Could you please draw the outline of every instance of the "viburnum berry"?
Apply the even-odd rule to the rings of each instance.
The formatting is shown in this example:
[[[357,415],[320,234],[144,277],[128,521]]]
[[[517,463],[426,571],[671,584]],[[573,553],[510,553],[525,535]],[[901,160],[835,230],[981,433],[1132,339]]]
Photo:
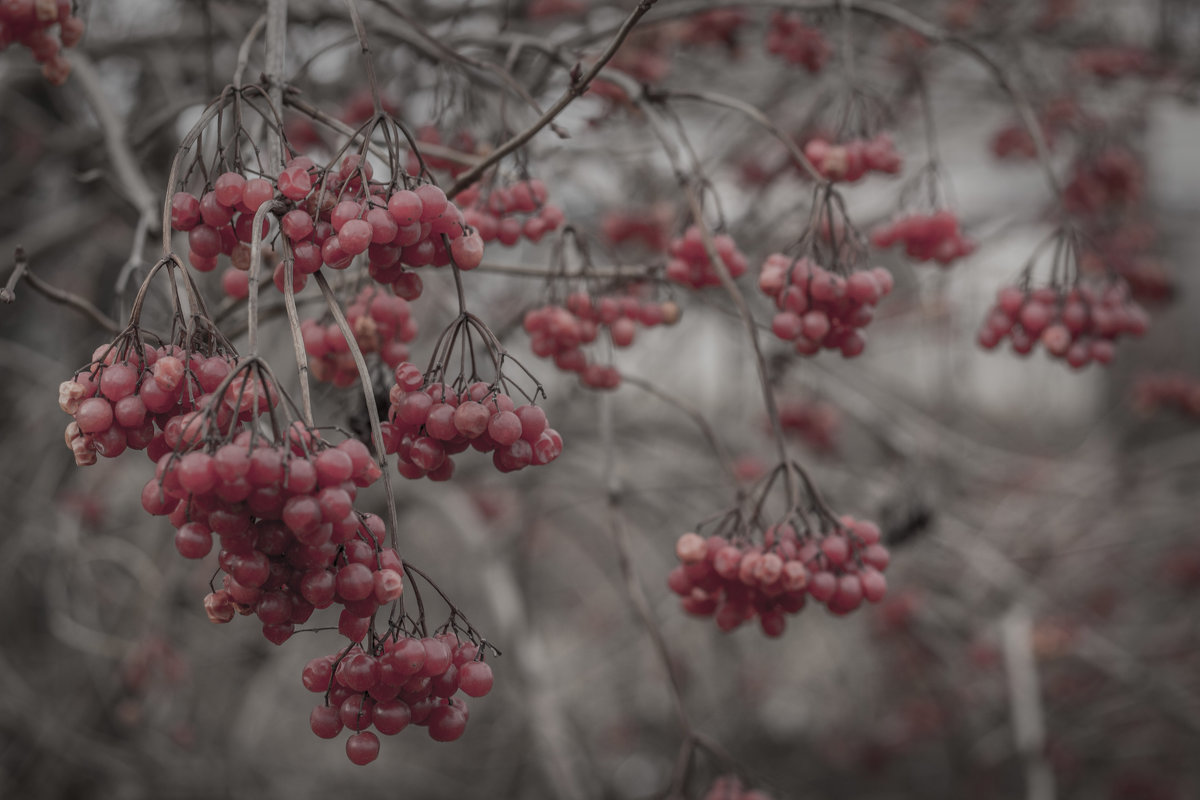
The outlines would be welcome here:
[[[502,473],[550,463],[561,453],[562,441],[557,432],[547,427],[544,412],[525,411],[518,414],[511,396],[484,384],[473,384],[460,393],[441,384],[426,386],[420,369],[405,361],[396,367],[394,384],[390,392],[388,421],[385,425],[385,450],[398,456],[398,469],[404,477],[439,479],[453,471],[453,455],[469,448],[493,454],[493,463]]]
[[[873,318],[873,307],[894,288],[891,274],[883,267],[854,271],[847,277],[825,269],[808,257],[794,259],[776,252],[765,259],[759,278],[759,289],[775,300],[778,311],[772,322],[772,330],[777,337],[791,343],[795,352],[801,355],[816,355],[822,348],[839,350],[847,359],[861,354],[866,344],[864,328]]]
[[[730,631],[756,616],[766,636],[779,637],[786,627],[785,616],[802,610],[808,598],[826,605],[834,614],[850,613],[864,601],[878,602],[886,593],[886,581],[882,573],[888,562],[887,550],[881,543],[880,529],[872,523],[843,515],[835,527],[805,531],[786,523],[767,528],[759,545],[740,538],[729,539],[722,536],[701,537],[693,532],[682,534],[675,548],[681,565],[672,570],[667,579],[670,590],[681,597],[684,610],[693,615],[714,617],[720,630]]]
[[[993,349],[1007,337],[1016,353],[1027,356],[1039,343],[1051,357],[1063,360],[1076,370],[1092,363],[1107,364],[1112,360],[1116,341],[1123,335],[1141,336],[1148,327],[1146,312],[1130,297],[1127,285],[1118,279],[1103,281],[1084,280],[1071,287],[1043,287],[1033,290],[1017,287],[1004,287],[999,290],[996,301],[978,332],[978,343],[985,349]]]
[[[765,43],[767,51],[782,58],[787,62],[805,67],[807,71],[814,74],[820,72],[832,53],[832,49],[822,32],[817,28],[806,25],[800,15],[780,11],[773,13],[770,19]]]
[[[960,258],[970,255],[976,248],[976,243],[964,237],[960,230],[957,216],[952,211],[942,210],[928,214],[907,214],[876,228],[871,235],[871,243],[882,250],[900,243],[909,257],[919,261],[934,261],[946,268]]]
[[[902,170],[903,163],[889,134],[881,133],[870,139],[851,139],[836,144],[818,136],[810,139],[803,148],[804,154],[824,180],[852,183],[859,180],[870,172],[877,172],[885,174],[897,174]]]
[[[673,281],[696,289],[721,285],[721,280],[709,257],[704,234],[699,226],[693,225],[686,230],[683,236],[673,239],[668,247],[667,277]],[[730,278],[736,279],[747,270],[747,262],[731,237],[725,234],[716,234],[711,237],[714,248]]]

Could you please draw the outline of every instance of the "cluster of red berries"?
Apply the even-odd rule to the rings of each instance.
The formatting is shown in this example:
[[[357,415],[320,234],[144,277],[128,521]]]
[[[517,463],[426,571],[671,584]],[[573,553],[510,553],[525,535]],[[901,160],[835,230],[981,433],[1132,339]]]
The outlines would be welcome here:
[[[832,49],[822,32],[818,28],[807,26],[800,15],[777,11],[771,16],[765,44],[768,52],[781,57],[789,63],[802,66],[811,73],[819,73],[832,53]]]
[[[804,155],[825,180],[843,182],[856,182],[870,172],[877,172],[887,174],[898,174],[902,168],[902,160],[890,135],[886,132],[869,139],[852,139],[838,144],[821,137],[810,139],[803,148]]]
[[[315,707],[310,716],[310,727],[319,738],[333,739],[345,728],[355,732],[346,740],[346,753],[352,762],[361,766],[376,760],[381,743],[371,728],[385,735],[396,735],[411,724],[426,727],[432,740],[443,742],[455,741],[463,735],[470,715],[465,701],[457,693],[478,699],[492,690],[493,674],[490,665],[483,661],[481,649],[470,641],[460,641],[456,634],[449,632],[432,637],[417,638],[393,633],[368,652],[355,643],[346,651],[312,659],[302,672],[302,684],[312,692],[326,695],[324,703]]]
[[[213,394],[234,366],[226,356],[187,353],[177,346],[147,347],[122,347],[119,343],[97,347],[91,364],[59,387],[59,406],[74,418],[65,431],[65,439],[79,466],[94,464],[98,456],[115,458],[127,449],[144,450],[155,461],[178,442],[184,426],[194,425],[195,409],[206,409],[218,402]],[[225,425],[236,419],[246,419],[253,413],[256,390],[234,380],[225,393],[218,416]]]
[[[666,274],[670,280],[695,289],[722,285],[717,271],[710,261],[703,232],[699,226],[691,225],[682,236],[672,239],[668,246],[668,260]],[[726,234],[717,234],[712,237],[714,246],[731,278],[735,279],[746,272],[747,266],[746,259],[730,236]]]
[[[843,356],[848,358],[860,355],[867,344],[864,329],[873,319],[875,305],[892,290],[894,283],[890,272],[884,267],[854,271],[847,277],[825,269],[807,257],[793,259],[778,252],[767,257],[760,273],[759,288],[774,300],[778,311],[772,322],[772,330],[779,338],[792,343],[799,355],[816,355],[822,348],[840,350]]]
[[[781,400],[778,405],[779,420],[784,432],[798,437],[806,443],[814,450],[821,453],[830,453],[837,448],[837,438],[841,423],[841,416],[837,407],[824,402],[797,397]]]
[[[876,228],[871,234],[871,242],[876,248],[885,249],[900,243],[904,248],[907,256],[918,261],[934,261],[943,266],[948,266],[958,259],[970,255],[978,247],[975,242],[963,236],[957,216],[950,210],[942,210],[927,214],[907,214]]]
[[[224,574],[222,587],[205,598],[205,609],[212,622],[229,622],[236,613],[258,615],[266,639],[280,645],[318,608],[326,608],[337,602],[345,608],[338,628],[354,633],[366,626],[378,607],[398,598],[402,591],[402,565],[395,551],[378,545],[386,533],[381,519],[352,510],[357,489],[371,484],[382,474],[363,443],[350,439],[332,448],[298,425],[289,429],[289,444],[269,444],[246,429],[224,444],[213,442],[198,449],[187,449],[188,442],[159,458],[155,474],[142,491],[142,507],[152,515],[165,515],[176,528],[175,546],[186,559],[205,558],[219,540],[218,565]]]
[[[602,233],[610,245],[617,246],[630,242],[637,242],[653,252],[666,251],[670,236],[669,232],[674,213],[665,203],[646,209],[608,212],[602,223]]]
[[[1083,115],[1076,100],[1068,96],[1056,98],[1049,102],[1039,111],[1038,119],[1047,147],[1052,148],[1056,137],[1059,132],[1079,122]],[[1037,150],[1033,138],[1024,124],[1018,121],[1003,128],[994,135],[991,141],[991,150],[996,157],[1003,160],[1033,159],[1037,157]]]
[[[1112,146],[1090,156],[1079,159],[1074,165],[1068,182],[1063,191],[1063,204],[1069,212],[1082,216],[1092,216],[1124,210],[1140,201],[1144,187],[1144,169],[1138,157],[1124,147]]]
[[[473,135],[468,130],[462,130],[453,135],[449,142],[445,141],[440,131],[434,125],[425,125],[418,130],[416,139],[420,144],[443,145],[467,154],[476,153],[477,143]],[[426,166],[432,170],[441,170],[454,177],[467,170],[470,165],[461,161],[450,158],[437,156],[423,149],[422,156]],[[421,174],[421,164],[414,153],[409,153],[408,170],[411,175]]]
[[[584,385],[596,389],[613,389],[620,385],[620,373],[614,366],[590,361],[582,346],[595,342],[602,329],[606,329],[613,347],[626,348],[634,342],[638,325],[646,327],[675,324],[680,316],[680,308],[672,301],[659,302],[639,297],[636,286],[623,296],[607,295],[595,298],[585,291],[574,292],[567,296],[565,305],[549,304],[527,311],[523,320],[524,330],[531,335],[531,350],[540,358],[552,358],[556,366],[563,371],[578,373]]]
[[[508,187],[496,187],[484,198],[479,183],[467,188],[456,198],[463,210],[463,217],[466,224],[476,229],[483,242],[497,241],[506,246],[515,245],[523,237],[536,244],[546,234],[558,229],[564,223],[564,214],[558,206],[547,202],[548,194],[545,184],[539,179],[517,181]]]
[[[722,45],[732,50],[737,46],[737,32],[747,21],[747,14],[739,9],[716,9],[696,14],[688,18],[680,27],[678,33],[678,40],[681,44],[692,45],[700,45],[713,44]]]
[[[345,310],[347,322],[353,333],[356,344],[363,354],[378,352],[383,362],[393,369],[409,357],[408,343],[414,340],[418,331],[417,323],[411,316],[409,304],[402,298],[373,286],[367,286],[362,289],[353,302]],[[311,358],[310,367],[313,378],[341,387],[353,385],[358,379],[358,372],[348,343],[340,328],[333,322],[324,325],[316,320],[308,319],[301,322],[301,332],[306,352]]]
[[[751,790],[744,787],[740,779],[734,775],[726,775],[717,777],[703,796],[702,800],[771,800],[771,795],[759,790]]]
[[[303,156],[291,160],[273,183],[263,177],[247,179],[236,172],[223,172],[200,198],[187,192],[176,192],[171,201],[172,228],[188,232],[190,264],[199,271],[212,271],[222,253],[230,256],[235,270],[227,272],[222,281],[226,293],[234,297],[246,296],[254,213],[265,203],[275,201],[280,230],[289,244],[293,268],[292,289],[301,290],[309,276],[324,266],[338,270],[347,268],[355,256],[366,252],[371,276],[380,283],[392,285],[399,296],[411,298],[420,292],[403,267],[446,266],[452,257],[460,269],[473,269],[482,261],[483,243],[477,232],[467,229],[460,211],[437,186],[427,184],[386,194],[387,184],[371,183],[371,163],[353,155],[345,157],[338,169],[319,170],[312,160]],[[282,260],[275,269],[274,283],[283,292],[287,269]]]
[[[881,530],[873,523],[848,516],[841,517],[837,528],[818,537],[799,534],[789,523],[771,527],[764,533],[762,545],[720,536],[703,537],[693,532],[683,534],[676,543],[676,554],[680,563],[668,576],[668,588],[681,597],[683,610],[697,616],[713,616],[718,627],[726,633],[757,617],[765,634],[774,638],[782,634],[786,626],[785,614],[799,613],[809,597],[839,616],[850,613],[865,601],[878,602],[886,594],[887,583],[883,573],[890,561],[890,554],[881,541]]]
[[[1155,62],[1148,52],[1139,48],[1124,46],[1109,46],[1080,49],[1075,53],[1073,65],[1077,71],[1086,73],[1106,81],[1113,80],[1127,76],[1143,76],[1153,74],[1156,70]]]
[[[395,383],[389,393],[390,404],[388,420],[383,426],[386,452],[397,454],[397,467],[402,476],[412,479],[428,477],[432,480],[448,480],[455,470],[452,456],[468,449],[493,453],[493,465],[503,473],[550,463],[561,454],[563,442],[558,432],[548,426],[544,411],[531,403],[517,407],[509,395],[482,382],[473,383],[460,393],[445,383],[426,383],[425,376],[417,366],[405,361],[395,369]]]
[[[1200,420],[1200,378],[1182,373],[1143,374],[1137,380],[1133,388],[1133,405],[1140,413],[1151,414],[1160,409],[1170,409],[1182,415]]]
[[[73,15],[70,0],[5,0],[0,6],[0,52],[14,42],[30,49],[36,62],[41,65],[43,75],[50,84],[57,86],[64,84],[70,73],[70,65],[60,49],[73,47],[81,40],[85,27],[82,19]],[[57,38],[51,28],[58,25]]]
[[[978,334],[978,343],[985,349],[993,349],[1006,337],[1010,339],[1015,352],[1026,356],[1039,342],[1052,357],[1063,359],[1073,368],[1081,368],[1092,362],[1107,364],[1113,359],[1115,341],[1122,335],[1141,336],[1149,324],[1145,312],[1131,297],[1124,281],[1114,280],[1101,283],[1083,282],[1069,288],[1052,286],[1029,290],[1011,286],[1000,289],[995,303]]]

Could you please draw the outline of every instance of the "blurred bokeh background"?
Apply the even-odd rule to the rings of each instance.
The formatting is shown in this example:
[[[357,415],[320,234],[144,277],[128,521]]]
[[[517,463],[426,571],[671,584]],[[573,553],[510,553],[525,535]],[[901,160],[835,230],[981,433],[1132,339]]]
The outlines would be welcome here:
[[[31,276],[0,309],[0,783],[1,798],[315,797],[320,795],[563,798],[701,797],[715,776],[732,772],[775,797],[1182,800],[1200,795],[1200,429],[1200,156],[1196,154],[1200,15],[1189,1],[935,0],[893,3],[657,3],[609,66],[650,87],[639,102],[610,86],[581,97],[498,171],[499,178],[540,177],[589,251],[595,271],[662,276],[663,244],[615,243],[605,223],[622,214],[672,237],[690,224],[690,209],[643,102],[667,122],[668,144],[704,188],[707,222],[734,236],[751,267],[741,279],[784,418],[786,446],[837,511],[879,521],[892,551],[886,600],[840,618],[811,603],[773,640],[751,622],[729,634],[684,612],[666,584],[678,536],[735,503],[738,489],[696,422],[708,425],[744,480],[778,463],[747,332],[724,291],[654,284],[683,310],[678,325],[640,331],[633,347],[607,354],[627,378],[615,392],[595,392],[531,353],[521,314],[553,297],[551,276],[584,263],[558,233],[513,247],[488,244],[482,268],[465,276],[468,303],[545,385],[547,414],[566,442],[555,464],[506,476],[467,453],[450,483],[395,479],[401,555],[424,569],[500,650],[493,693],[473,703],[466,736],[442,745],[415,728],[384,739],[380,760],[362,769],[307,728],[313,697],[299,683],[304,663],[337,647],[337,632],[298,633],[279,648],[265,641],[252,617],[215,627],[201,606],[216,564],[183,561],[165,520],[147,516],[138,499],[154,468],[139,452],[80,469],[63,443],[57,390],[124,321],[140,280],[160,254],[158,220],[177,143],[230,78],[264,2],[79,2],[75,12],[87,25],[64,86],[50,86],[25,46],[0,51],[0,259],[6,280],[20,246]],[[479,158],[523,129],[543,110],[563,94],[571,65],[592,63],[634,3],[358,1],[383,98],[406,125]],[[694,97],[703,92],[752,105],[801,146],[815,134],[890,133],[905,164],[899,176],[871,176],[844,189],[849,217],[863,232],[923,203],[929,179],[978,249],[947,268],[872,248],[869,260],[893,271],[897,289],[881,304],[862,357],[799,357],[769,332],[774,309],[755,284],[762,259],[800,240],[809,219],[814,184],[791,163],[787,149],[744,112]],[[1089,219],[1087,264],[1121,273],[1152,320],[1144,338],[1120,342],[1112,365],[1070,369],[1061,360],[980,349],[975,338],[999,287],[1010,284],[1061,219],[1046,172],[1068,186],[1097,154],[1118,149],[1135,163],[1128,194]],[[298,97],[353,126],[372,108],[360,52],[344,2],[290,0],[285,74]],[[412,358],[420,364],[457,308],[450,273],[426,269]],[[830,50],[816,72],[764,47],[787,11]],[[277,293],[263,319],[264,350],[291,391],[298,381]],[[362,391],[313,386],[318,420],[347,430],[362,416]],[[289,110],[285,129],[295,149],[325,160],[345,140]],[[998,142],[1028,107],[1051,145],[1044,165]],[[244,308],[221,297],[219,273],[197,276],[238,346],[244,345]],[[263,71],[263,42],[248,42],[247,83]],[[299,295],[302,316],[321,316],[321,295],[311,286]],[[1016,91],[1015,102],[972,48],[984,53]],[[382,511],[382,491],[361,494],[360,508]],[[1049,279],[1045,259],[1034,264],[1033,284]]]

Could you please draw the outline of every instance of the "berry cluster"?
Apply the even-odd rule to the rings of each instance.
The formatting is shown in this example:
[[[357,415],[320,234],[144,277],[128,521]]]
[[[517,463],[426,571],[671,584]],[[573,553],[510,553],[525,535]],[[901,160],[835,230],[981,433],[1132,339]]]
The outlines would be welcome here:
[[[613,246],[619,246],[628,242],[636,242],[654,252],[666,251],[670,236],[669,232],[674,212],[666,205],[656,205],[651,208],[608,212],[602,223],[602,232],[605,239]]]
[[[151,515],[166,515],[176,529],[175,546],[188,559],[202,559],[212,550],[215,536],[220,544],[218,564],[224,574],[222,587],[205,598],[205,609],[212,622],[229,622],[236,613],[259,616],[265,638],[278,645],[290,637],[296,624],[303,624],[316,608],[326,608],[337,602],[344,608],[338,629],[353,633],[366,626],[378,607],[399,597],[402,590],[402,565],[395,551],[379,546],[385,535],[382,519],[355,513],[352,507],[358,488],[370,485],[382,474],[364,444],[351,439],[332,448],[298,425],[289,429],[289,444],[269,444],[246,429],[224,444],[212,441],[202,448],[186,450],[187,443],[159,458],[155,475],[142,490],[142,505]]]
[[[365,354],[378,352],[383,362],[393,369],[409,357],[408,343],[414,340],[418,330],[416,321],[411,317],[409,304],[406,300],[372,286],[364,287],[344,312],[360,351]],[[301,322],[301,331],[306,351],[311,358],[310,367],[314,378],[341,387],[353,385],[358,379],[358,372],[348,343],[340,328],[333,322],[323,325],[318,321],[310,319]]]
[[[847,359],[861,354],[867,342],[863,328],[873,320],[874,306],[892,290],[894,284],[890,272],[882,267],[854,271],[847,277],[825,269],[807,257],[793,259],[779,252],[767,257],[760,273],[759,288],[774,300],[778,311],[772,322],[772,330],[779,338],[792,343],[799,355],[815,355],[822,349],[838,349]]]
[[[902,170],[902,160],[889,133],[881,133],[870,139],[854,139],[836,144],[824,138],[812,138],[805,144],[803,151],[805,156],[825,180],[841,182],[856,182],[870,172],[897,174]]]
[[[840,413],[836,407],[828,403],[797,397],[781,400],[778,404],[779,421],[784,432],[795,435],[806,443],[814,450],[821,453],[830,453],[837,448],[837,438],[841,423]]]
[[[789,523],[767,528],[761,544],[718,536],[703,537],[693,532],[683,534],[676,543],[676,554],[680,562],[667,577],[670,589],[681,597],[684,610],[696,616],[713,616],[720,630],[727,632],[756,617],[767,636],[780,637],[786,626],[785,614],[800,612],[809,597],[839,616],[850,613],[865,601],[878,602],[886,594],[887,584],[884,573],[891,556],[881,541],[881,530],[873,523],[842,516],[837,527],[818,536],[799,532]]]
[[[367,653],[357,642],[345,651],[313,659],[303,668],[302,683],[309,691],[326,695],[323,703],[312,710],[309,727],[320,738],[333,739],[345,728],[355,732],[346,740],[346,753],[352,762],[361,766],[376,760],[381,743],[371,728],[385,735],[396,735],[411,724],[426,727],[431,738],[442,743],[457,740],[464,732],[470,715],[465,701],[457,693],[478,699],[492,690],[493,674],[490,665],[483,661],[481,648],[470,641],[460,641],[456,634],[449,632],[432,637],[417,638],[393,633]]]
[[[1123,147],[1111,146],[1093,155],[1079,159],[1073,167],[1070,178],[1063,192],[1063,203],[1067,210],[1073,214],[1087,217],[1123,211],[1141,200],[1144,188],[1144,168],[1138,157]]]
[[[47,81],[56,87],[65,83],[70,73],[70,64],[62,54],[60,49],[73,47],[81,40],[85,27],[82,18],[73,15],[71,0],[5,0],[0,6],[0,52],[15,42],[29,49]],[[57,38],[51,28],[58,25]]]
[[[668,260],[666,274],[670,280],[696,289],[721,285],[721,280],[708,256],[701,227],[693,225],[686,230],[683,236],[674,238],[668,246]],[[712,237],[714,246],[731,278],[736,279],[747,270],[747,261],[732,238],[725,234],[717,234]]]
[[[811,73],[819,73],[832,53],[832,49],[820,30],[806,25],[800,15],[776,11],[771,17],[765,44],[768,52],[781,57],[789,63],[802,66]]]
[[[716,9],[696,14],[687,19],[680,27],[678,33],[678,43],[685,45],[701,45],[712,44],[721,45],[732,51],[737,48],[737,32],[747,21],[746,13],[739,9]]]
[[[1022,355],[1029,354],[1039,342],[1052,357],[1065,360],[1071,367],[1081,368],[1094,361],[1100,364],[1109,364],[1114,354],[1114,343],[1122,335],[1141,336],[1147,328],[1147,316],[1140,306],[1130,298],[1127,286],[1122,280],[1103,282],[1082,282],[1069,288],[1051,286],[1031,290],[1011,286],[1000,289],[995,303],[978,334],[978,343],[985,349],[993,349],[1006,337],[1011,340],[1014,351]]]
[[[476,229],[483,242],[497,241],[506,246],[513,246],[523,237],[534,243],[563,224],[564,216],[561,208],[547,202],[548,193],[545,184],[539,179],[517,181],[510,186],[494,188],[485,198],[478,183],[461,192],[457,199],[463,209],[463,217],[466,224]]]
[[[1133,405],[1139,412],[1149,415],[1160,409],[1169,409],[1193,419],[1200,419],[1200,378],[1181,373],[1142,374],[1137,380],[1133,389]]]
[[[395,383],[390,390],[388,422],[383,426],[386,452],[397,454],[398,470],[402,476],[412,479],[428,477],[432,480],[449,480],[454,470],[453,456],[469,448],[493,454],[493,465],[503,473],[550,463],[560,455],[563,442],[558,432],[548,426],[544,411],[531,403],[517,407],[509,395],[483,382],[472,383],[460,393],[445,383],[426,383],[426,377],[416,365],[406,362],[395,368]]]
[[[620,385],[620,373],[614,366],[590,361],[582,346],[596,341],[602,329],[606,329],[613,347],[624,348],[633,344],[639,324],[645,327],[676,324],[680,316],[680,308],[672,301],[659,302],[640,298],[635,288],[623,296],[606,295],[594,299],[587,291],[574,292],[567,297],[565,305],[549,304],[527,311],[522,325],[531,338],[531,350],[540,358],[552,358],[558,369],[579,374],[583,385],[596,389],[613,389]]]
[[[871,242],[876,248],[885,249],[897,244],[903,246],[908,257],[920,261],[935,261],[942,266],[948,266],[958,259],[970,255],[977,247],[975,242],[964,237],[960,229],[957,216],[950,210],[942,210],[927,214],[914,213],[902,216],[875,229],[871,234]]]
[[[771,800],[771,796],[763,791],[746,789],[736,775],[725,775],[717,777],[703,796],[702,800]]]
[[[127,449],[145,450],[153,461],[177,444],[185,427],[192,425],[198,409],[210,408],[218,402],[213,394],[234,367],[230,359],[220,354],[208,356],[172,345],[153,348],[120,341],[97,348],[90,365],[59,386],[59,406],[75,420],[66,427],[65,439],[79,466],[95,464],[98,455],[113,459]],[[223,424],[231,424],[234,418],[247,419],[254,410],[255,391],[249,390],[240,397],[234,392],[245,389],[247,384],[234,382],[227,389],[218,416]]]
[[[1125,46],[1110,46],[1080,49],[1076,52],[1073,63],[1075,70],[1089,74],[1103,81],[1109,81],[1128,76],[1143,76],[1153,74],[1157,68],[1153,59],[1147,51],[1138,48]]]
[[[172,228],[188,233],[190,264],[203,273],[215,269],[219,255],[228,255],[237,271],[227,272],[222,282],[226,292],[235,297],[246,296],[254,213],[265,203],[273,201],[280,229],[289,246],[293,267],[293,288],[298,291],[323,266],[339,270],[347,268],[355,256],[366,252],[371,276],[380,283],[392,285],[399,296],[411,298],[421,290],[407,275],[403,267],[446,266],[452,258],[461,269],[474,269],[482,260],[483,242],[478,233],[468,229],[457,206],[432,184],[390,192],[387,184],[371,182],[371,164],[353,155],[345,157],[338,169],[320,169],[307,156],[292,159],[273,182],[261,177],[247,178],[236,172],[223,172],[200,198],[187,192],[176,192],[171,203]],[[282,260],[275,269],[274,282],[282,292],[287,273]]]

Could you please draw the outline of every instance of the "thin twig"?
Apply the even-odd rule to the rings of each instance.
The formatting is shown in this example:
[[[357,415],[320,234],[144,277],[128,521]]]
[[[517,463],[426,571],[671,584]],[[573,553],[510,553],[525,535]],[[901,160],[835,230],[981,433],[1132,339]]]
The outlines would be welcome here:
[[[636,24],[655,4],[657,0],[642,0],[621,25],[611,42],[593,66],[580,77],[572,79],[571,84],[556,103],[550,108],[531,126],[495,149],[490,155],[459,177],[455,183],[447,192],[448,196],[453,197],[478,180],[484,171],[521,147],[555,119],[567,106],[584,94],[592,81],[615,55]]]

